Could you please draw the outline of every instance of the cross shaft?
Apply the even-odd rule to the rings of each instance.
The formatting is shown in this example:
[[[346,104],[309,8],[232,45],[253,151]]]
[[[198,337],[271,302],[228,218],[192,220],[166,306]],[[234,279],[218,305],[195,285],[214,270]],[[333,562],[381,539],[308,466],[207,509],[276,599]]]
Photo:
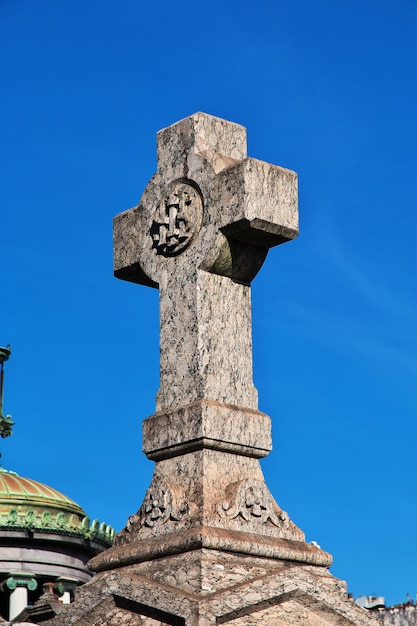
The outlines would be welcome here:
[[[160,387],[157,397],[157,411],[170,410],[202,399],[257,409],[257,393],[252,380],[252,359],[250,283],[262,265],[269,248],[294,238],[298,235],[297,178],[294,172],[246,156],[246,130],[241,126],[199,112],[158,133],[158,170],[147,186],[138,206],[117,216],[114,223],[115,241],[115,276],[160,289]]]

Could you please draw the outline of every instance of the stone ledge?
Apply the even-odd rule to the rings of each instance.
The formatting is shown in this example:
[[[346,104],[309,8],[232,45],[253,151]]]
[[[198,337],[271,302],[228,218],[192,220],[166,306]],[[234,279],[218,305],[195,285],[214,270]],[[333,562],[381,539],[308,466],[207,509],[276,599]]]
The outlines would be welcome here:
[[[276,571],[273,567],[261,575],[250,575],[244,581],[232,586],[228,585],[203,595],[186,591],[177,585],[167,584],[150,576],[146,568],[137,573],[130,569],[99,573],[90,583],[78,589],[76,593],[77,601],[65,612],[50,622],[50,626],[89,625],[151,624],[160,623],[178,626],[210,626],[246,624],[265,626],[269,624],[355,626],[381,626],[380,622],[366,610],[359,607],[346,595],[346,583],[335,579],[326,569],[293,565]]]
[[[236,531],[227,530],[211,527],[188,529],[153,539],[141,540],[111,548],[90,560],[87,566],[93,571],[98,572],[108,570],[162,557],[203,548],[254,556],[271,558],[320,566],[328,568],[332,562],[332,555],[311,544],[280,538],[275,538]]]
[[[199,449],[208,448],[256,458],[264,458],[272,448],[270,417],[259,411],[207,400],[200,401],[169,411],[161,411],[145,419],[143,423],[143,451],[151,460],[159,460],[187,453]]]

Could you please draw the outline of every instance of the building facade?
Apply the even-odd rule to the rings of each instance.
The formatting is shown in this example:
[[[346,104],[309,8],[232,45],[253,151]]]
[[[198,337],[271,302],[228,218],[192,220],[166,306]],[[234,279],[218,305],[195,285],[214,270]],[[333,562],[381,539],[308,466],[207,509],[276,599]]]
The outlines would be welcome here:
[[[73,501],[53,488],[28,478],[20,477],[14,472],[0,468],[0,621],[15,621],[24,610],[27,617],[31,615],[40,623],[53,616],[54,611],[45,609],[45,596],[57,603],[66,604],[71,601],[74,588],[88,581],[92,575],[86,564],[91,558],[112,545],[114,534],[113,528],[97,520],[91,521],[82,508]]]

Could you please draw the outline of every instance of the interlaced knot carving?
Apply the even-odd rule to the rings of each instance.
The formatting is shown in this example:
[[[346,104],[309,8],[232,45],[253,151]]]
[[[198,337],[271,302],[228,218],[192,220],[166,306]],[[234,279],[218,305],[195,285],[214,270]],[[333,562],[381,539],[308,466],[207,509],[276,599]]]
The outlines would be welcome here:
[[[177,255],[187,248],[200,229],[202,218],[202,199],[196,188],[190,184],[180,181],[174,181],[168,187],[159,205],[151,227],[151,234],[153,242],[153,247],[157,253],[167,257]]]

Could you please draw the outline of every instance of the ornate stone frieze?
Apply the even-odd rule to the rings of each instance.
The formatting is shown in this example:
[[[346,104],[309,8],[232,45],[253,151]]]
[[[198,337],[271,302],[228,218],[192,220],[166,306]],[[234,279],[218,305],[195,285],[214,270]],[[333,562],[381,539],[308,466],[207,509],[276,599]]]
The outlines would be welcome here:
[[[178,179],[168,185],[155,214],[151,229],[151,234],[153,242],[153,247],[157,253],[167,257],[179,254],[188,247],[200,229],[202,221],[203,205],[200,193],[193,185]]]
[[[222,503],[218,510],[221,515],[233,519],[239,519],[249,522],[257,522],[260,524],[264,524],[268,522],[279,528],[288,528],[290,524],[288,514],[282,510],[274,512],[273,501],[268,489],[261,481],[251,479],[247,479],[229,485],[226,490],[227,499]]]
[[[125,533],[132,534],[136,532],[143,527],[151,528],[161,526],[169,521],[178,521],[184,518],[189,512],[189,505],[183,498],[182,490],[178,486],[170,485],[166,481],[159,480],[150,486],[145,496],[143,503],[137,513],[129,517],[125,529],[116,539],[116,543],[123,543],[127,538]]]
[[[19,508],[12,507],[7,513],[0,517],[0,527],[7,529],[28,529],[35,531],[70,534],[92,539],[97,538],[106,541],[110,546],[113,542],[115,532],[113,528],[105,523],[101,523],[96,519],[91,524],[88,515],[81,519],[77,514],[67,514],[62,511],[58,512],[51,510],[38,511],[35,509],[19,510]]]

